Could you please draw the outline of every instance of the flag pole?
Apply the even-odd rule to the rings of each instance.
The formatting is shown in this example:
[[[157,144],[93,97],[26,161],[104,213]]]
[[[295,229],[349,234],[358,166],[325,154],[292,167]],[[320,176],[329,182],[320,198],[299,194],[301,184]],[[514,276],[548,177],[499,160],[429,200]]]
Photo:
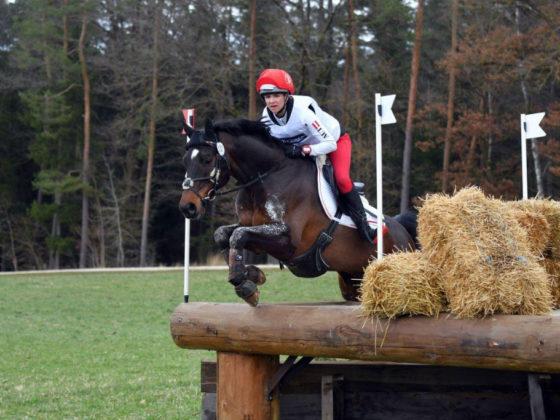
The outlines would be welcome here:
[[[184,302],[188,304],[189,298],[189,276],[190,254],[190,219],[185,217],[185,223],[184,246]],[[183,109],[183,115],[186,123],[194,129],[194,117],[195,111],[193,107],[189,109]],[[186,133],[183,129],[183,134],[187,134]]]
[[[546,136],[544,130],[540,127],[540,123],[545,116],[545,112],[539,112],[541,113],[527,114],[521,114],[520,120],[521,138],[521,145],[522,175],[522,184],[523,200],[528,200],[528,186],[527,163],[527,139],[532,139]]]
[[[377,259],[380,261],[383,257],[383,201],[382,184],[382,151],[381,128],[382,109],[381,102],[381,94],[377,93],[375,94],[376,130],[376,182],[377,198],[376,202],[377,216]]]
[[[527,163],[526,142],[527,144],[526,127],[525,114],[521,114],[520,122],[521,128],[521,148],[522,170],[522,188],[523,200],[528,200],[528,191],[527,168]]]

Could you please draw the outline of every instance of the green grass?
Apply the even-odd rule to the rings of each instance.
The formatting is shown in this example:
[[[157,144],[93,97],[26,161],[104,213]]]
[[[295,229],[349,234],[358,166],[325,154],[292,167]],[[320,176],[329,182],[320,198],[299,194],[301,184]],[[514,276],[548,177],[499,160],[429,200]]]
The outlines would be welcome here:
[[[170,317],[174,309],[182,300],[182,271],[164,273],[64,274],[0,276],[0,419],[35,419],[104,418],[137,419],[141,418],[190,419],[200,418],[200,360],[215,357],[215,352],[179,349],[172,341],[169,330]],[[302,301],[341,301],[336,274],[330,273],[317,279],[297,279],[287,271],[269,270],[267,283],[261,287],[261,302]],[[223,271],[191,272],[191,301],[239,302]]]

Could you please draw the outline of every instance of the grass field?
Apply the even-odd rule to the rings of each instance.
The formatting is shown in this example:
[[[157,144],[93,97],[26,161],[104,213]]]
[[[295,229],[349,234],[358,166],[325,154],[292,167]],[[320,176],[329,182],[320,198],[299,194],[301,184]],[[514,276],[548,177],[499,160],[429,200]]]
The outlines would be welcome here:
[[[214,352],[179,349],[170,338],[169,323],[172,311],[182,300],[182,271],[158,273],[103,273],[0,276],[0,419],[97,419],[101,418],[124,419],[200,419],[200,360],[215,357]],[[287,271],[269,270],[267,283],[261,287],[261,302],[302,301],[341,301],[336,274],[330,273],[317,279],[297,279]],[[191,301],[239,301],[227,281],[225,271],[191,272]]]

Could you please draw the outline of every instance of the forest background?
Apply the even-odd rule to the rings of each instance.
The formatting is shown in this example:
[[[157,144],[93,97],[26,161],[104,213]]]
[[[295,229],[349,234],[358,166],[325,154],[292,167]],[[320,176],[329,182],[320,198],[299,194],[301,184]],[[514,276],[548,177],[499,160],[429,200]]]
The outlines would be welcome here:
[[[185,139],[181,134],[181,109],[195,107],[197,127],[207,119],[257,118],[263,106],[254,89],[256,77],[266,67],[280,67],[292,73],[298,93],[314,96],[325,110],[339,118],[353,139],[352,179],[366,182],[366,193],[375,206],[375,168],[374,93],[397,94],[393,109],[399,123],[383,128],[384,211],[391,215],[420,204],[417,197],[470,185],[480,185],[487,193],[507,199],[521,198],[520,113],[547,112],[542,125],[548,136],[529,144],[529,194],[557,198],[560,193],[560,5],[557,0],[239,0],[1,0],[0,9],[0,270],[182,264],[184,221],[177,207],[184,173],[181,160]],[[191,261],[203,263],[216,251],[211,235],[217,226],[234,222],[234,201],[229,196],[212,202],[205,217],[191,223]]]

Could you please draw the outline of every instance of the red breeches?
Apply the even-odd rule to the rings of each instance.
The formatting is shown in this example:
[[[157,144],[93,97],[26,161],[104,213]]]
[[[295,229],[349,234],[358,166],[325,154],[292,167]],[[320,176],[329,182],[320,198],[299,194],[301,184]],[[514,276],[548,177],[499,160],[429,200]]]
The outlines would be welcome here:
[[[349,192],[353,188],[353,184],[350,178],[350,173],[351,151],[352,148],[350,136],[346,133],[337,140],[337,150],[333,151],[329,155],[333,168],[335,181],[340,191],[344,194]]]

